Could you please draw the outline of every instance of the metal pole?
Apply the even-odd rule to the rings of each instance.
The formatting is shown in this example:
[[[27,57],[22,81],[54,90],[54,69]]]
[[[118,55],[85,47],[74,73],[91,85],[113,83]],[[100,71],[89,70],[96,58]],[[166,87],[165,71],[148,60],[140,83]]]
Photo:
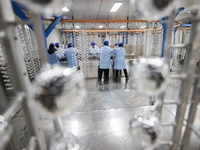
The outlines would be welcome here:
[[[164,37],[165,39],[166,40],[162,42],[165,42],[163,43],[164,49],[162,49],[162,52],[161,57],[163,57],[168,58],[165,60],[169,61],[170,57],[171,47],[171,40],[172,36],[171,36],[174,26],[173,28],[175,16],[175,12],[174,10],[168,18],[167,25],[167,29],[165,29],[163,34],[165,33],[167,35],[163,35],[163,39]]]
[[[8,106],[7,111],[6,109],[2,115],[4,118],[4,120],[9,121],[10,121],[17,111],[23,102],[24,97],[24,93],[18,93],[16,96]]]
[[[33,13],[32,15],[32,19],[34,27],[34,29],[36,36],[37,41],[39,49],[39,57],[40,55],[42,65],[46,63],[47,63],[47,55],[46,53],[47,49],[45,43],[46,43],[46,39],[44,39],[44,34],[45,36],[44,31],[45,33],[43,26],[43,24],[41,20],[41,15],[39,14]]]
[[[200,81],[199,79],[195,80],[195,84],[194,89],[193,98],[192,96],[193,104],[192,102],[189,110],[189,114],[187,118],[187,124],[183,137],[182,147],[181,150],[188,150],[190,140],[191,136],[191,129],[190,125],[194,123],[192,122],[194,122],[197,110],[197,107],[199,103],[200,97]]]
[[[190,44],[193,40],[192,47],[191,49],[187,51],[188,53],[184,68],[184,70],[183,71],[187,73],[187,78],[184,80],[183,80],[180,92],[179,99],[181,100],[181,104],[177,107],[176,118],[175,117],[176,123],[176,125],[174,129],[173,128],[173,133],[172,140],[174,144],[173,145],[171,149],[172,150],[177,150],[179,147],[181,136],[182,128],[188,101],[190,94],[192,86],[194,79],[196,64],[196,59],[197,59],[200,46],[200,41],[199,43],[200,35],[200,22],[194,22],[192,25],[191,37],[190,38]],[[197,19],[200,15],[200,13],[198,10]]]

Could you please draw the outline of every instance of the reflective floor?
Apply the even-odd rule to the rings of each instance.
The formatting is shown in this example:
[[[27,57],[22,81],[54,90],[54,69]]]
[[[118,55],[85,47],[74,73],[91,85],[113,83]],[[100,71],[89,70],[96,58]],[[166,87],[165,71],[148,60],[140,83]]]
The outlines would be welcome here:
[[[130,120],[136,115],[150,115],[155,106],[151,105],[150,106],[149,97],[143,93],[139,93],[134,90],[130,88],[128,84],[125,84],[125,79],[121,78],[121,83],[115,83],[110,80],[108,85],[98,85],[96,79],[90,79],[86,80],[88,95],[87,99],[84,104],[84,105],[75,112],[68,116],[63,116],[62,118],[66,132],[71,133],[75,136],[80,145],[85,148],[92,150],[141,150],[146,149],[141,146],[141,139],[132,135],[130,131]],[[176,105],[168,105],[163,107],[163,112],[161,117],[162,123],[169,123],[174,121],[176,110]],[[172,80],[166,93],[165,100],[166,101],[174,99],[178,99],[178,92],[180,88],[180,81]],[[44,128],[45,134],[47,138],[47,142],[48,144],[50,139],[55,133],[53,122],[47,118],[42,117],[42,125]],[[172,127],[162,127],[161,130],[162,136],[160,140],[161,144],[164,141],[170,141],[172,133]],[[200,150],[200,143],[198,139],[195,135],[192,135],[192,138],[190,146],[190,150]],[[198,113],[196,118],[195,123],[199,128],[200,120],[200,113],[198,109]],[[157,148],[163,150],[167,150],[170,148],[169,145],[164,144]]]

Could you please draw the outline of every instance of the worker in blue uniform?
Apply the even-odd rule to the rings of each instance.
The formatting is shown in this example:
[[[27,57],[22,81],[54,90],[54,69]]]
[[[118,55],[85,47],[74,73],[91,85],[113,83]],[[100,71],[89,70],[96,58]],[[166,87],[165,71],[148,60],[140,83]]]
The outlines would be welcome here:
[[[63,57],[58,53],[56,51],[55,46],[52,42],[49,46],[48,52],[47,55],[48,63],[51,64],[59,64],[60,66],[60,61],[59,60]]]
[[[93,56],[91,57],[99,58],[100,50],[99,52],[99,47],[95,45],[95,42],[91,42],[91,45],[88,52],[90,53],[88,54]]]
[[[120,74],[122,69],[123,70],[125,75],[126,81],[127,82],[129,80],[128,75],[126,68],[125,57],[125,49],[123,47],[123,42],[119,42],[121,43],[118,43],[118,48],[113,52],[115,56],[114,67],[114,68],[116,71],[116,75],[115,79],[117,82],[118,78],[118,74],[120,70]]]
[[[65,53],[65,49],[60,47],[60,45],[57,41],[55,44],[55,46],[56,48],[59,53],[64,55]]]
[[[113,51],[116,51],[114,50],[118,48],[118,43],[115,43],[115,45],[113,49]]]
[[[69,42],[68,47],[65,52],[65,55],[67,59],[67,66],[71,68],[73,67],[77,67],[78,69],[79,64],[78,66],[77,57],[78,54],[76,49],[72,47],[74,46],[72,45],[74,44],[70,43]]]
[[[100,50],[100,60],[99,64],[98,77],[98,82],[101,83],[102,73],[104,73],[104,83],[107,84],[109,80],[109,70],[111,67],[111,60],[110,55],[113,51],[112,50],[108,45],[109,45],[109,42],[108,41],[104,41],[103,45],[104,45]]]

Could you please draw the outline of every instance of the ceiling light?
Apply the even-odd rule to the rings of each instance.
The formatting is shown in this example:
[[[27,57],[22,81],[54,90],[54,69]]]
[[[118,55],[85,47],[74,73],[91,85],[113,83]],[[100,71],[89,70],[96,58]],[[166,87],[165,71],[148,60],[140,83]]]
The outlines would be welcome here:
[[[79,29],[81,27],[78,26],[76,26],[74,27]]]
[[[103,25],[100,25],[99,28],[103,28]]]
[[[116,2],[111,9],[110,12],[116,12],[123,3],[121,2]]]
[[[120,28],[125,28],[127,26],[120,26]]]
[[[62,8],[62,11],[67,12],[69,12],[69,10],[66,6]]]

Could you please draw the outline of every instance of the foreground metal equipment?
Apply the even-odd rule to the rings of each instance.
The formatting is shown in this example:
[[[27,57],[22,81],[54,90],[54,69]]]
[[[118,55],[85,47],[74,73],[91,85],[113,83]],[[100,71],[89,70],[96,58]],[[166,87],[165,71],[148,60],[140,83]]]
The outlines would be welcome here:
[[[168,27],[169,30],[167,31],[166,42],[167,40],[165,47],[165,57],[169,59],[170,53],[171,48],[185,48],[187,52],[186,57],[185,63],[182,72],[175,77],[171,76],[173,78],[180,79],[181,81],[181,87],[179,95],[179,100],[174,102],[173,104],[177,105],[176,115],[175,120],[176,121],[168,126],[173,126],[173,134],[171,142],[168,142],[169,145],[171,145],[171,150],[175,150],[182,149],[187,150],[189,146],[192,127],[191,125],[193,124],[197,107],[199,103],[199,98],[197,98],[199,92],[199,85],[198,81],[195,76],[196,70],[196,61],[198,56],[200,45],[199,43],[200,25],[197,21],[200,15],[200,10],[196,10],[198,11],[194,14],[194,18],[192,25],[192,30],[190,36],[190,40],[188,44],[186,45],[171,45],[171,34],[169,33],[172,33],[170,29],[171,29],[170,23],[172,22],[173,18],[169,18],[168,21],[169,22]],[[189,114],[190,115],[186,116],[186,110],[188,106],[189,108]],[[167,104],[164,100],[164,94],[162,97],[163,101],[163,105]],[[184,130],[183,128],[186,123],[186,129]],[[181,135],[182,134],[183,131],[183,140]],[[189,102],[191,102],[191,105],[188,105]],[[190,98],[191,96],[189,95],[192,95],[192,99]]]
[[[14,87],[15,93],[24,92],[24,96],[20,97],[21,106],[23,106],[23,111],[25,112],[25,116],[30,132],[31,136],[37,138],[37,149],[45,150],[47,149],[43,133],[41,130],[38,120],[38,115],[34,110],[31,103],[28,100],[28,96],[30,91],[28,90],[30,85],[31,85],[28,75],[27,68],[26,68],[22,53],[19,47],[18,46],[19,40],[16,35],[15,28],[16,24],[15,23],[15,18],[12,9],[10,1],[4,0],[0,2],[1,11],[0,12],[0,18],[1,24],[0,28],[4,34],[0,37],[3,42],[5,48],[5,52],[12,75],[14,83]],[[15,94],[14,101],[7,110],[5,114],[2,114],[7,116],[6,118],[9,123],[9,118],[12,118],[18,110],[16,110],[16,106],[20,106],[18,102],[19,97]],[[16,140],[13,135],[10,142],[10,146],[12,149],[16,149],[17,144]],[[4,108],[6,107],[2,108],[0,109],[6,109]],[[5,7],[6,5],[6,9],[4,9]]]
[[[162,122],[161,125],[166,126],[173,127],[172,137],[171,141],[163,142],[159,143],[162,145],[169,145],[171,150],[176,150],[180,149],[187,150],[189,147],[192,130],[199,138],[199,132],[194,125],[195,117],[200,100],[199,75],[196,73],[199,73],[199,68],[197,68],[197,63],[196,61],[198,57],[200,46],[199,40],[200,38],[200,23],[197,21],[200,17],[200,8],[193,13],[194,20],[192,18],[192,28],[189,43],[186,44],[172,45],[171,41],[174,21],[174,11],[168,18],[168,22],[167,31],[165,39],[165,48],[164,55],[169,65],[169,61],[171,53],[171,49],[175,48],[182,49],[186,49],[186,57],[182,72],[178,74],[171,74],[170,77],[172,79],[177,79],[181,80],[181,84],[180,88],[179,99],[170,102],[165,101],[165,93],[154,93],[151,91],[149,92],[146,85],[143,92],[148,94],[152,93],[152,95],[156,94],[160,94],[160,96],[162,103],[158,106],[157,110],[162,114],[162,109],[164,105],[172,105],[172,104],[177,106],[175,118],[175,122],[171,123]],[[130,72],[132,73],[132,77],[135,78],[137,68],[131,67]],[[139,78],[143,77],[145,73],[151,73],[146,67],[146,71],[140,72]],[[133,80],[136,82],[131,84],[135,84],[137,89],[142,86],[142,81],[138,86],[137,84],[138,80]],[[138,62],[130,62],[131,66],[134,66]],[[141,58],[146,62],[149,58]],[[145,80],[151,80],[150,76]],[[189,108],[189,112],[187,115],[187,108]],[[142,69],[141,65],[138,70]],[[149,90],[153,90],[150,87]]]
[[[23,109],[30,133],[29,141],[26,147],[28,149],[32,149],[47,150],[46,140],[40,124],[39,115],[35,109],[34,99],[39,108],[54,116],[54,125],[57,133],[52,140],[50,149],[55,150],[61,145],[63,149],[70,148],[78,149],[81,147],[73,136],[64,135],[65,131],[60,114],[64,112],[65,115],[71,113],[82,101],[86,94],[82,80],[77,80],[79,76],[70,70],[60,68],[48,68],[36,77],[42,66],[46,61],[46,55],[45,42],[43,39],[43,31],[41,17],[39,13],[33,13],[32,17],[36,39],[39,48],[36,61],[34,61],[35,57],[30,54],[34,49],[29,42],[31,41],[29,32],[22,21],[16,22],[13,14],[11,5],[9,0],[1,0],[0,3],[0,50],[5,49],[2,54],[6,61],[1,61],[0,67],[4,74],[6,84],[6,92],[2,83],[0,86],[0,92],[1,98],[0,109],[0,135],[5,137],[0,143],[0,149],[4,149],[9,142],[10,149],[17,149],[16,137],[11,125],[10,121],[21,106]],[[200,75],[196,73],[196,61],[200,47],[200,22],[198,22],[200,17],[200,9],[194,13],[194,17],[189,21],[193,22],[190,41],[187,45],[171,45],[171,41],[174,21],[175,11],[168,17],[166,38],[164,38],[165,44],[165,50],[162,54],[167,60],[169,65],[170,53],[172,48],[178,49],[182,48],[186,49],[186,57],[183,71],[179,74],[170,74],[171,79],[181,79],[181,89],[178,101],[174,101],[168,102],[164,101],[165,95],[166,81],[169,69],[163,62],[151,57],[153,63],[146,62],[147,58],[144,58],[143,65],[140,64],[139,68],[144,68],[140,73],[145,75],[146,68],[148,68],[147,73],[151,73],[143,77],[142,81],[147,83],[147,79],[152,78],[148,85],[153,84],[153,86],[148,87],[140,82],[136,83],[140,86],[141,91],[144,90],[150,95],[159,95],[162,101],[155,110],[162,114],[162,109],[163,105],[173,104],[177,106],[176,114],[176,118],[174,122],[170,124],[164,122],[160,124],[160,115],[151,115],[146,118],[137,117],[132,120],[131,125],[133,129],[133,134],[143,140],[145,148],[157,148],[162,144],[169,144],[172,150],[176,150],[180,149],[187,150],[190,143],[190,139],[192,131],[200,138],[199,132],[193,124],[195,119],[195,115],[199,104],[200,92]],[[89,39],[84,31],[74,39],[75,46],[82,48],[81,51],[83,73],[86,74],[89,69],[87,50],[88,46],[83,43],[88,43]],[[160,126],[173,126],[173,136],[171,141],[160,141]],[[35,91],[29,90],[31,86],[30,80],[34,79],[36,76]],[[11,101],[5,96],[10,89],[13,93]],[[26,52],[30,52],[26,55],[31,58],[25,60],[23,56]],[[96,40],[100,43],[101,38],[95,35]],[[189,107],[189,114],[186,116],[187,107]],[[20,42],[24,47],[24,49],[18,46]],[[25,30],[28,33],[23,38]],[[149,124],[150,120],[153,120],[153,124]],[[138,129],[138,132],[134,133],[134,129]],[[16,27],[18,27],[18,35],[16,32]],[[139,75],[135,80],[142,77]],[[7,5],[6,9],[2,6]],[[110,37],[106,35],[107,40]],[[141,119],[146,121],[142,123]],[[72,142],[66,143],[72,139]],[[9,13],[9,18],[6,17]],[[183,131],[183,137],[181,134]]]

